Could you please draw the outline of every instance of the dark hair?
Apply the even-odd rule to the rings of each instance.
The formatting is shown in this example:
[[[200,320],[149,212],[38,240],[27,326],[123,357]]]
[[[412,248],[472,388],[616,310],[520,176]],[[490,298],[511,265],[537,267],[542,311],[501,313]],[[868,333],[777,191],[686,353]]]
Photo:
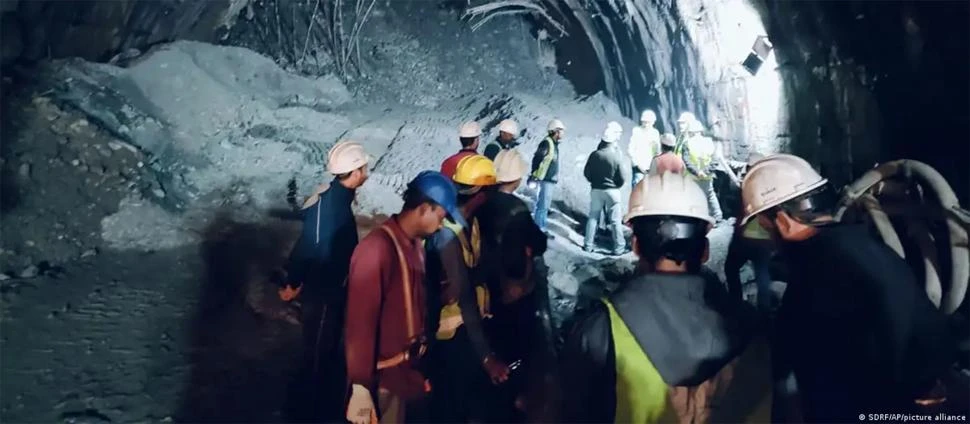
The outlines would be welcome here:
[[[466,148],[471,146],[478,138],[479,137],[461,137],[459,138],[463,148]]]
[[[676,148],[675,146],[661,145],[661,152],[671,152],[675,150]]]
[[[707,244],[706,235],[710,224],[706,221],[700,219],[678,216],[644,216],[632,219],[633,234],[637,237],[638,253],[642,259],[652,264],[662,259],[669,259],[681,264],[686,262],[689,273],[700,271],[701,263]]]
[[[428,203],[426,204],[436,205],[436,203],[421,192],[420,190],[413,186],[408,186],[403,195],[404,204],[401,211],[408,211],[416,209],[423,204]]]
[[[353,171],[345,173],[336,175],[336,177],[335,178],[340,181],[346,180],[347,179],[352,175]]]

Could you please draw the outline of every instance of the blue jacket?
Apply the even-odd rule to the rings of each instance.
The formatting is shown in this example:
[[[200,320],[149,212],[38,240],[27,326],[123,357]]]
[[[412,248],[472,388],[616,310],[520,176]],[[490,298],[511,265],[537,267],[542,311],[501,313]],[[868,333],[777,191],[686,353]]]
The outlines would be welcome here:
[[[289,281],[293,284],[303,283],[304,298],[311,301],[316,300],[337,288],[343,287],[348,273],[350,258],[358,243],[358,236],[352,206],[354,191],[343,186],[336,179],[331,182],[329,189],[322,193],[316,203],[303,210],[303,223],[302,234],[291,252],[287,271]]]

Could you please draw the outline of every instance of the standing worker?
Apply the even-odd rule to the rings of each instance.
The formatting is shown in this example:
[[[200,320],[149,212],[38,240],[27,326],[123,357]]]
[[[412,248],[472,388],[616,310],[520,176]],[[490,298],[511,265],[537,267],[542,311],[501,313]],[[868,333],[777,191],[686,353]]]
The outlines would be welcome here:
[[[517,123],[510,119],[504,119],[499,124],[499,136],[493,141],[488,144],[485,148],[483,155],[489,159],[494,161],[499,152],[505,150],[512,150],[520,144],[516,139],[519,133]]]
[[[708,214],[704,194],[690,176],[666,172],[662,175],[651,174],[633,189],[625,222],[634,229],[633,247],[639,259],[634,278],[581,314],[568,337],[562,353],[564,395],[561,422],[587,422],[646,423],[678,421],[684,423],[715,422],[742,422],[749,419],[767,423],[770,392],[770,356],[764,337],[758,337],[756,316],[750,306],[729,297],[718,281],[708,280],[701,274],[702,264],[708,259],[709,245],[706,236],[715,221]]]
[[[499,191],[511,194],[515,192],[519,187],[523,178],[528,174],[528,165],[519,153],[513,149],[499,151],[494,159],[494,163]]]
[[[459,161],[465,157],[476,154],[480,143],[481,130],[479,124],[473,120],[462,124],[459,129],[459,138],[462,148],[456,153],[448,157],[442,162],[440,172],[448,178],[452,177]]]
[[[650,166],[651,172],[661,175],[667,172],[683,173],[685,169],[685,165],[681,156],[675,153],[676,144],[676,140],[675,136],[669,133],[665,133],[661,139],[661,153],[657,156],[653,158]]]
[[[446,215],[463,223],[456,202],[456,191],[453,183],[441,174],[433,171],[423,171],[410,182],[404,194],[404,204],[400,213],[392,216],[364,238],[355,250],[351,260],[348,281],[348,305],[345,324],[345,349],[351,394],[346,412],[346,419],[353,424],[371,424],[377,419],[385,423],[403,423],[407,417],[422,419],[422,403],[429,389],[426,379],[416,366],[427,346],[424,330],[426,303],[424,284],[425,260],[422,240],[439,230]]]
[[[352,141],[340,141],[328,153],[327,172],[335,177],[328,185],[321,185],[306,201],[302,209],[303,221],[302,232],[290,256],[287,267],[287,286],[280,291],[282,299],[289,301],[299,294],[302,305],[303,323],[304,363],[294,397],[296,407],[294,420],[315,422],[340,419],[343,412],[345,370],[340,342],[346,296],[345,282],[352,253],[359,242],[352,206],[356,191],[367,181],[370,158],[361,145]]]
[[[549,210],[551,205],[553,192],[558,180],[560,155],[559,146],[565,131],[565,127],[559,119],[552,119],[547,126],[547,135],[539,144],[532,161],[532,172],[529,179],[530,185],[537,186],[538,192],[534,214],[534,219],[541,230],[548,234],[547,221]]]
[[[652,158],[659,153],[661,140],[659,132],[654,126],[657,118],[655,113],[651,110],[644,110],[641,114],[640,121],[641,125],[633,128],[628,147],[628,152],[633,165],[632,174],[632,185],[636,185],[649,171]]]
[[[744,177],[742,188],[744,215],[741,226],[755,219],[772,234],[789,269],[790,280],[777,315],[778,341],[774,350],[779,358],[776,380],[785,381],[793,374],[798,393],[783,393],[786,406],[773,421],[832,422],[856,421],[864,411],[891,411],[902,414],[914,412],[919,398],[933,389],[935,381],[950,367],[954,352],[945,317],[932,304],[907,263],[887,246],[869,234],[865,225],[835,222],[832,214],[837,204],[836,196],[829,183],[804,160],[794,155],[776,154],[757,162]],[[787,411],[800,409],[804,417],[783,417]]]
[[[676,140],[675,153],[680,154],[683,147],[686,142],[691,125],[693,122],[697,121],[695,115],[689,112],[683,112],[679,117],[676,124]]]
[[[719,222],[723,220],[723,214],[714,187],[714,175],[715,156],[717,147],[712,139],[703,135],[704,127],[699,121],[695,120],[689,124],[686,141],[681,150],[681,154],[687,169],[697,180],[707,197],[712,216]]]
[[[623,236],[622,225],[621,194],[620,189],[629,179],[630,165],[616,144],[622,134],[622,128],[619,123],[614,121],[608,123],[601,142],[595,151],[591,153],[584,168],[584,176],[591,185],[590,206],[585,228],[584,247],[585,252],[594,252],[596,229],[601,215],[605,215],[606,225],[611,229],[613,237],[613,244],[611,254],[619,256],[626,253],[626,243]]]
[[[766,314],[771,311],[773,304],[773,296],[770,289],[771,280],[769,273],[770,262],[774,249],[770,233],[762,227],[757,220],[749,220],[746,224],[741,225],[744,214],[743,204],[739,210],[739,214],[724,266],[728,291],[738,299],[743,299],[743,290],[740,277],[740,270],[744,263],[750,261],[753,269],[757,290],[757,305],[759,310]],[[745,173],[750,170],[753,165],[765,156],[758,153],[751,153],[745,169]]]
[[[496,183],[496,173],[491,161],[480,155],[472,155],[459,162],[453,180],[458,188],[458,207],[468,225],[463,226],[452,220],[446,220],[443,228],[429,238],[431,248],[428,256],[427,285],[432,291],[430,298],[440,300],[440,310],[434,342],[431,347],[430,360],[432,367],[431,381],[436,390],[432,397],[433,421],[450,423],[459,422],[478,422],[488,417],[490,384],[500,384],[508,378],[509,370],[507,365],[495,355],[485,332],[483,320],[489,317],[490,298],[482,267],[482,234],[478,219],[473,216],[477,209],[485,201],[486,195],[483,189]],[[433,310],[438,310],[438,305],[431,305]]]

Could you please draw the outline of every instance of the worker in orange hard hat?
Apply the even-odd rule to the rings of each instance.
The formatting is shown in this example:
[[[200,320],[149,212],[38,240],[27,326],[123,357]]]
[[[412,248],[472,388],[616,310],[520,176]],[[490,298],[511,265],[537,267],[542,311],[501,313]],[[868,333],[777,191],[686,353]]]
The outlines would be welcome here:
[[[797,386],[778,384],[785,389],[776,394],[776,421],[792,420],[786,412],[799,410],[805,415],[793,419],[810,422],[843,422],[857,420],[860,411],[891,409],[903,413],[915,411],[916,401],[932,391],[938,379],[950,366],[954,358],[953,345],[944,316],[932,304],[907,263],[887,246],[871,236],[864,225],[836,222],[833,216],[837,201],[832,186],[801,157],[785,154],[767,156],[753,165],[742,181],[743,225],[755,219],[772,235],[789,270],[790,279],[776,317],[777,338],[774,353],[779,359],[776,378],[786,383],[792,375]]]
[[[353,141],[340,141],[328,153],[327,170],[334,178],[329,184],[319,186],[304,204],[302,233],[291,253],[286,269],[285,285],[279,290],[283,300],[292,300],[298,293],[302,306],[305,361],[298,385],[301,389],[294,396],[301,399],[295,402],[299,410],[291,411],[297,420],[327,420],[338,419],[342,416],[345,372],[340,341],[346,293],[344,283],[348,270],[351,254],[359,242],[352,205],[356,190],[368,180],[368,165],[372,160],[361,144]]]

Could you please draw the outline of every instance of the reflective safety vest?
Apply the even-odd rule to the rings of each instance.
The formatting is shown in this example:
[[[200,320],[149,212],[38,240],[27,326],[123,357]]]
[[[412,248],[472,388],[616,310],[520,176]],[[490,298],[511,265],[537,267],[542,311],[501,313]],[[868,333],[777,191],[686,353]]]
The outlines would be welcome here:
[[[769,232],[762,227],[759,223],[757,219],[751,219],[748,223],[744,225],[742,235],[744,238],[758,240],[770,240],[771,236]]]
[[[470,270],[475,268],[479,264],[481,251],[481,238],[479,224],[477,219],[473,219],[471,223],[471,240],[466,236],[461,225],[446,219],[443,226],[452,231],[458,239],[461,245],[465,265]],[[439,340],[449,340],[453,338],[457,330],[463,323],[460,306],[457,299],[442,307],[439,323],[439,327],[435,337]],[[492,316],[489,310],[490,300],[490,295],[486,287],[482,284],[475,284],[475,292],[480,315],[484,318],[488,318]]]
[[[668,386],[619,315],[610,301],[604,298],[602,301],[608,309],[615,355],[616,381],[616,405],[614,423],[653,423],[658,422],[667,410]]]
[[[712,162],[716,147],[712,139],[701,136],[697,136],[691,138],[686,141],[687,151],[687,157],[686,159],[691,166],[700,171],[704,172],[708,169]],[[709,179],[713,175],[709,174],[705,180]]]

